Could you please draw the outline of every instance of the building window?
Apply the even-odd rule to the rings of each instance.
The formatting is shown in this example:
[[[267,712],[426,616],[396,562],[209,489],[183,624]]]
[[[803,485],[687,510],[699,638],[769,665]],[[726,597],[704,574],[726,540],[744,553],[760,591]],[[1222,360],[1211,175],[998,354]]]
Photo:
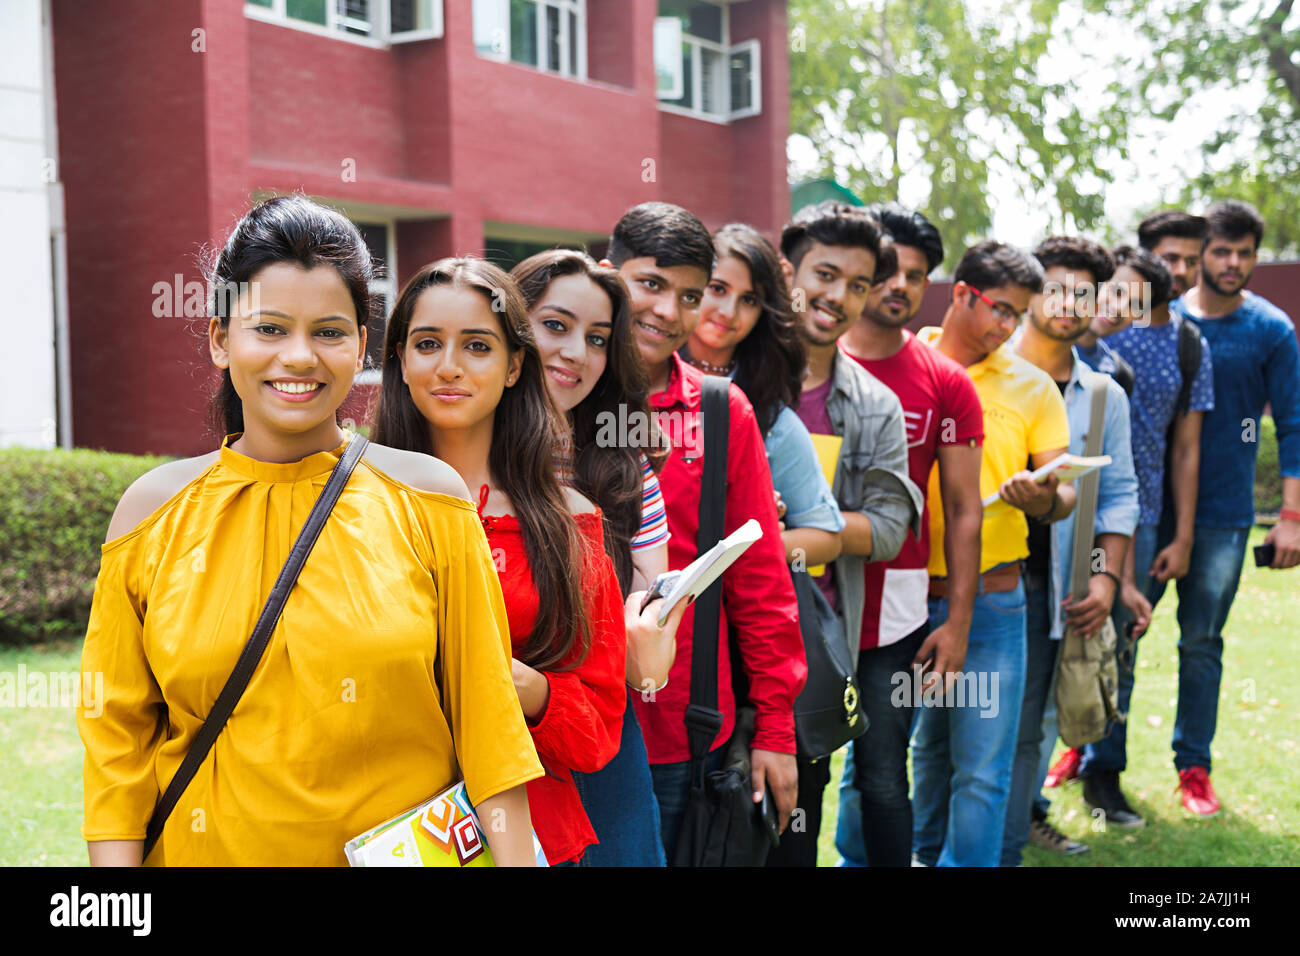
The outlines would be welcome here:
[[[512,62],[579,79],[586,76],[586,19],[585,0],[473,0],[473,26],[475,46],[481,56],[506,62]]]
[[[755,39],[731,46],[729,38],[729,15],[727,7],[719,3],[690,0],[660,0],[655,32],[655,58],[658,93],[662,108],[716,121],[728,121],[761,113],[761,71],[759,42]]]
[[[326,35],[342,36],[372,45],[381,45],[442,37],[443,31],[442,0],[246,0],[245,11],[252,18]]]
[[[382,365],[387,318],[395,305],[397,293],[396,276],[395,230],[392,224],[354,220],[370,252],[378,277],[371,281],[369,289],[374,299],[374,307],[367,323],[366,363],[356,380],[357,384],[379,384]]]

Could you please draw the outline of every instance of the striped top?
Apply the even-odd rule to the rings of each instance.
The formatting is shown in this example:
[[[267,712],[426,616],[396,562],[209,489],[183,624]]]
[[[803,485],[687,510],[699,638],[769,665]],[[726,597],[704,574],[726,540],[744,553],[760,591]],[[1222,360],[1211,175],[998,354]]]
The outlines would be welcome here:
[[[643,475],[642,507],[640,528],[630,542],[630,550],[634,552],[667,543],[670,536],[664,500],[659,480],[646,456],[641,454]]]

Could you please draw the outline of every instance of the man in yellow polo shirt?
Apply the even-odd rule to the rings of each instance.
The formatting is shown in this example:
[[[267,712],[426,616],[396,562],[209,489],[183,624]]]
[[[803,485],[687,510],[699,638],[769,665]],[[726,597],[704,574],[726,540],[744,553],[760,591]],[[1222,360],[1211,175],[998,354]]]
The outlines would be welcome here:
[[[1027,515],[1041,521],[1061,520],[1074,509],[1074,486],[1032,482],[1025,464],[1039,467],[1067,451],[1070,435],[1064,402],[1051,377],[1004,346],[1044,283],[1043,269],[1032,257],[1008,245],[986,240],[968,250],[958,264],[943,327],[924,329],[917,337],[967,368],[982,404],[985,435],[981,471],[981,497],[999,493],[1000,499],[986,509],[981,540],[980,584],[973,610],[964,672],[955,679],[947,677],[948,691],[941,700],[930,694],[919,703],[913,741],[914,797],[913,854],[918,863],[930,866],[998,866],[1025,679],[1026,655],[1026,599],[1019,564],[1027,555]],[[941,626],[947,615],[942,506],[931,506],[930,628]],[[941,502],[937,475],[931,474],[930,502]]]

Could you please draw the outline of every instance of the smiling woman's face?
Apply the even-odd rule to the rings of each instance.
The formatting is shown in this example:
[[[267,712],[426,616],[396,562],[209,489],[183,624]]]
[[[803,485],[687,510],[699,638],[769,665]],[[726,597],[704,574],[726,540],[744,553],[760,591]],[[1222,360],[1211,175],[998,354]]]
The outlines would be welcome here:
[[[232,383],[243,404],[245,430],[262,430],[272,435],[301,437],[319,430],[327,437],[335,435],[335,413],[345,399],[365,358],[365,329],[358,326],[355,303],[336,268],[323,264],[308,270],[296,264],[280,262],[257,271],[237,301],[225,330],[214,317],[209,324],[210,348],[214,363],[230,372]]]
[[[590,394],[606,368],[610,340],[612,333],[612,306],[609,296],[586,275],[566,275],[554,279],[529,313],[529,318],[542,360],[548,391],[559,409],[566,413],[578,405]]]
[[[726,255],[719,258],[702,298],[699,322],[692,335],[692,339],[715,351],[731,351],[752,332],[762,312],[749,267],[743,260],[731,255]]]
[[[498,314],[483,295],[471,289],[439,284],[423,292],[415,304],[402,353],[402,374],[417,408],[434,429],[468,429],[490,423],[505,389],[517,379],[523,358],[522,350],[510,354]]]

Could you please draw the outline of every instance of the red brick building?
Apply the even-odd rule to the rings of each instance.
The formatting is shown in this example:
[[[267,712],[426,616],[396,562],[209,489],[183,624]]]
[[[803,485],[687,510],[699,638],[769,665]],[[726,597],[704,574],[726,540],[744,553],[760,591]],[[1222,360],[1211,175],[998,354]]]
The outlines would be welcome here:
[[[254,199],[298,189],[340,208],[362,227],[373,250],[389,266],[388,295],[420,266],[443,255],[488,253],[507,262],[556,243],[586,244],[600,250],[618,216],[637,202],[660,198],[690,207],[712,228],[739,218],[775,235],[789,212],[785,149],[790,105],[785,0],[255,0],[105,0],[51,0],[60,169],[66,197],[67,270],[72,439],[76,445],[131,452],[197,453],[213,447],[202,423],[211,379],[201,317],[185,315],[184,302],[159,290],[200,281],[202,253],[217,246]]]

